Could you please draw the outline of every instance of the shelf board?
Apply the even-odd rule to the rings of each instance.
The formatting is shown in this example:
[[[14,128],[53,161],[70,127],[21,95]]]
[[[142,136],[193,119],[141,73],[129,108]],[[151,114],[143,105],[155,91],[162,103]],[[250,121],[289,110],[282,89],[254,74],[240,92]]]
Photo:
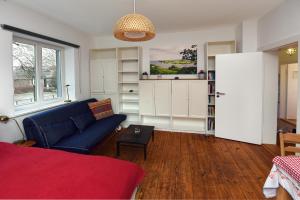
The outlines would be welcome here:
[[[140,59],[136,58],[122,58],[119,60],[124,61],[138,61]]]
[[[214,134],[215,132],[215,130],[207,130],[207,134]]]
[[[160,128],[164,129],[165,128],[166,129],[171,127],[170,123],[148,123],[142,122],[142,125],[149,126],[154,126],[156,128]]]
[[[208,106],[215,106],[215,104],[208,104]]]
[[[127,121],[122,122],[123,125],[127,127],[127,126],[132,125],[140,125],[141,124],[140,121],[131,121],[125,120]]]
[[[213,58],[217,56],[215,55],[208,55],[209,58]]]
[[[195,126],[195,127],[180,125],[173,125],[173,129],[184,131],[192,131],[201,132],[205,132],[205,128],[200,128]]]
[[[209,116],[207,117],[209,118],[215,118],[215,116],[211,116],[213,115]]]
[[[118,71],[118,73],[140,73],[137,71]]]
[[[138,84],[138,82],[136,81],[122,81],[124,82],[119,82],[119,84]]]
[[[121,91],[118,93],[123,94],[139,94],[138,91],[128,92],[130,91]]]
[[[126,114],[139,114],[139,110],[131,109],[127,109],[122,111],[119,113]]]
[[[213,69],[209,69],[206,71],[211,72],[215,72],[217,70]]]
[[[139,99],[121,99],[120,102],[123,103],[139,103]]]
[[[207,95],[209,96],[215,96],[215,94],[213,93],[209,94]]]
[[[215,80],[207,80],[210,82],[215,82]]]
[[[187,118],[196,119],[200,119],[198,120],[202,119],[200,120],[206,119],[206,116],[190,116]]]

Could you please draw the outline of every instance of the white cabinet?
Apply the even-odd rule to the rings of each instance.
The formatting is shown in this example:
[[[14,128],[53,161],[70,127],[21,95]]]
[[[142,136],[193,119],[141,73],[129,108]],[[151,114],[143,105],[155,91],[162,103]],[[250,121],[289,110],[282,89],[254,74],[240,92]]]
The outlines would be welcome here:
[[[189,85],[187,80],[175,80],[177,81],[172,81],[172,116],[177,117],[188,117],[189,115],[189,111],[188,106],[189,108],[188,102],[189,104],[188,96],[189,92],[188,89],[188,85]]]
[[[104,91],[104,72],[102,64],[101,59],[97,59],[95,60],[91,60],[90,65],[91,88],[91,92],[99,93],[103,93]]]
[[[154,89],[155,93],[154,97],[155,101],[155,110],[156,116],[170,116],[171,114],[171,80],[162,80],[158,81],[155,81],[154,84]]]
[[[104,89],[105,93],[116,93],[118,90],[118,78],[117,67],[117,63],[116,59],[104,59],[103,58],[102,63],[104,74],[103,72],[104,77],[104,81],[103,79],[104,85]]]
[[[154,81],[150,81],[140,81],[139,83],[140,101],[140,114],[142,115],[146,115],[155,116],[155,112],[154,97]]]
[[[94,93],[116,93],[118,89],[117,68],[117,64],[116,59],[94,59],[96,60],[91,60],[90,70],[91,84],[91,92]]]
[[[192,80],[194,81],[189,81],[189,103],[188,101],[189,109],[189,117],[196,118],[201,118],[206,117],[207,113],[207,99],[208,91],[207,89],[208,85],[207,81],[199,80]]]
[[[142,124],[153,125],[158,128],[162,128],[164,130],[189,131],[198,132],[205,132],[206,128],[207,104],[207,89],[208,85],[207,80],[144,80],[139,82],[140,100],[140,113],[142,121]]]
[[[207,114],[207,97],[208,93],[207,88],[207,81],[201,80],[175,80],[177,81],[172,81],[172,115],[175,117],[182,117],[201,118],[205,118]]]

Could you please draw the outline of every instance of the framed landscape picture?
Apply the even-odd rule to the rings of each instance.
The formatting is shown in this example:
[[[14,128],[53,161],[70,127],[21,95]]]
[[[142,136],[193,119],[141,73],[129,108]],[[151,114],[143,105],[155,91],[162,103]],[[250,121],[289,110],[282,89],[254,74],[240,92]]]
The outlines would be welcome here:
[[[153,75],[160,75],[193,74],[197,74],[197,45],[191,45],[189,46],[184,46],[164,48],[151,48],[150,51],[150,74]]]

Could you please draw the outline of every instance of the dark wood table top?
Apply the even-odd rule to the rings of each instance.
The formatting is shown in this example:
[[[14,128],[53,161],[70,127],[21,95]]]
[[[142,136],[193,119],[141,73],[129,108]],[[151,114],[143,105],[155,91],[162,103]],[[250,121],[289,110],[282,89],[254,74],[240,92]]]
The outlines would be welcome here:
[[[130,125],[125,132],[126,133],[121,134],[117,140],[117,142],[122,143],[139,144],[144,145],[148,144],[149,141],[152,135],[154,130],[154,126],[136,125]],[[140,129],[140,133],[138,134],[135,133],[135,128]]]

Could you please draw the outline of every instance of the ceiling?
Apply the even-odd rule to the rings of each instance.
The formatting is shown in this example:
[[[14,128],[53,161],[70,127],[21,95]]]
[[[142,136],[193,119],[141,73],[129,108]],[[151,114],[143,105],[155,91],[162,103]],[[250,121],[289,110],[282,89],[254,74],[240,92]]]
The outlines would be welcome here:
[[[228,24],[236,24],[245,19],[261,16],[277,6],[285,0],[137,0],[137,12],[145,15],[151,19],[155,25],[158,32],[171,32],[178,31],[195,30],[207,27]],[[47,16],[54,18],[79,30],[95,36],[106,35],[110,35],[116,21],[122,16],[131,12],[133,8],[132,4],[133,0],[8,0],[32,9]]]

